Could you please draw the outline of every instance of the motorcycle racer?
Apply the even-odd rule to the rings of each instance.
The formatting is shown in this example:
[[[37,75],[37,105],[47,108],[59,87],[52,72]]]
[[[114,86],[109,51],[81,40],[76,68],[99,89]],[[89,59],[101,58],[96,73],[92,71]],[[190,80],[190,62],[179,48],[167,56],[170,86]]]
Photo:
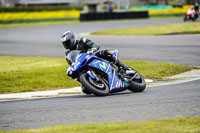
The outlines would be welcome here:
[[[124,64],[118,60],[117,56],[113,56],[112,51],[104,50],[98,50],[100,49],[100,45],[91,41],[91,40],[86,38],[82,38],[79,40],[76,39],[76,36],[74,32],[70,31],[65,31],[61,37],[61,40],[64,47],[67,51],[65,53],[65,58],[66,58],[69,52],[73,50],[79,50],[83,53],[91,54],[96,53],[99,57],[107,60],[114,63],[118,68],[121,68],[125,70],[130,72],[129,67]],[[71,63],[69,62],[68,62],[69,64]]]
[[[200,16],[199,15],[199,3],[197,2],[195,3],[194,4],[194,8],[196,17]]]

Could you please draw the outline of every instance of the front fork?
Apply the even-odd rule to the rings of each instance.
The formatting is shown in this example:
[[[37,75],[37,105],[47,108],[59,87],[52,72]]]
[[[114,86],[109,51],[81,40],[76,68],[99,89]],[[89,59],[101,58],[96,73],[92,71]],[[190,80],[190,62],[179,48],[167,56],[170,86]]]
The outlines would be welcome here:
[[[97,76],[96,75],[92,69],[89,69],[87,72],[88,75],[94,80],[95,80]]]
[[[101,89],[104,88],[105,84],[104,86],[103,82],[108,83],[103,80],[105,79],[103,79],[97,75],[95,73],[93,70],[94,69],[89,68],[89,71],[88,69],[87,73],[89,76],[90,77],[89,80],[93,85]]]
[[[91,68],[89,68],[89,71],[88,69],[87,73],[93,80],[97,81],[101,81],[102,79],[108,86],[109,84],[107,79],[104,78],[106,77],[100,77],[94,73],[96,72]],[[100,80],[100,78],[101,78],[101,79]]]

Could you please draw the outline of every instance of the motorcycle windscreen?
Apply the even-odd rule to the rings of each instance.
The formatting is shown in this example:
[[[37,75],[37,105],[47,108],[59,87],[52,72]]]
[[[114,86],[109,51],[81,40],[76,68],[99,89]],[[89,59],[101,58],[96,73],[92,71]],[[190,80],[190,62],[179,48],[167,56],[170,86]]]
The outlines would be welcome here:
[[[75,62],[77,57],[80,53],[80,50],[74,50],[70,51],[66,56],[66,59],[69,65],[70,65]]]

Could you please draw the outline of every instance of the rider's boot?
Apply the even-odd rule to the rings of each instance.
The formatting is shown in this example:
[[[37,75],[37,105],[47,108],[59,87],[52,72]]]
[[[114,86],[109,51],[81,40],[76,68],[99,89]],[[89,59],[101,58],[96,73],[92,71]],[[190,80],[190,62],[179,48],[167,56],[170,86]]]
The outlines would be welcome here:
[[[135,73],[135,71],[120,61],[118,58],[119,51],[117,50],[113,50],[115,51],[110,51],[114,54],[112,58],[114,59],[112,59],[114,64],[121,70],[121,69],[125,70],[126,74]]]
[[[119,71],[123,70],[127,73],[131,73],[135,72],[135,71],[126,65],[121,62],[120,61],[118,58],[119,51],[118,50],[110,51],[106,50],[102,50],[98,52],[97,55],[102,58],[106,59],[111,62],[119,68]]]
[[[118,61],[114,64],[121,70],[121,69],[125,70],[125,73],[128,74],[135,74],[135,71],[128,66],[123,63],[119,60],[116,60]]]

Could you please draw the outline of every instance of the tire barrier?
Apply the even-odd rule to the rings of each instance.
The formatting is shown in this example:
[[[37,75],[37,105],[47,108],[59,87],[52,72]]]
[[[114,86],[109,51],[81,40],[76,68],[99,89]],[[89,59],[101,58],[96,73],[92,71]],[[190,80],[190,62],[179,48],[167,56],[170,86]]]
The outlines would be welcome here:
[[[148,18],[149,16],[148,11],[133,11],[131,12],[118,12],[110,13],[106,12],[92,13],[81,13],[80,16],[80,21],[87,21],[102,20],[106,20],[121,19],[129,19],[144,18]]]

